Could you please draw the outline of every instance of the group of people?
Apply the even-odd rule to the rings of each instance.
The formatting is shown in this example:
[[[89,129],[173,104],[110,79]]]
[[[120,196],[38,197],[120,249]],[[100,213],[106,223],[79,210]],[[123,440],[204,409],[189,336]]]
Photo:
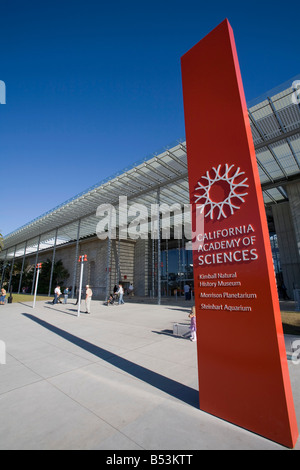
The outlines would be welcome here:
[[[122,285],[120,282],[119,286],[115,285],[114,289],[114,293],[110,295],[107,301],[107,305],[113,305],[117,299],[119,305],[124,304],[123,295],[124,297],[124,290]],[[62,294],[60,286],[57,286],[54,291],[54,295],[53,304],[61,303],[67,304],[68,297],[70,293],[70,289],[66,287],[63,293],[64,299],[62,303],[61,299]],[[91,287],[88,285],[86,285],[85,299],[86,311],[87,314],[90,314],[91,302],[93,293]],[[81,300],[81,292],[78,292],[76,304]],[[129,292],[133,295],[133,287],[130,283]]]
[[[110,295],[107,301],[107,305],[114,305],[114,302],[118,300],[118,305],[124,304],[123,295],[124,297],[124,290],[122,285],[120,282],[119,286],[115,285],[114,289],[114,293]],[[189,316],[191,323],[190,322],[191,338],[190,336],[191,341],[196,341],[196,320],[195,307],[193,306],[190,311]],[[91,287],[88,285],[86,285],[85,301],[86,309],[86,313],[90,314],[91,301],[93,293]],[[62,303],[60,299],[62,293],[59,285],[54,289],[54,295],[53,304]],[[0,305],[2,305],[5,303],[6,293],[5,289],[1,288]],[[63,293],[64,297],[63,303],[67,305],[67,300],[70,292],[70,288],[65,288]],[[133,287],[130,283],[131,289],[128,290],[133,294]],[[76,302],[78,304],[80,292]]]
[[[63,294],[62,295],[61,289],[58,285],[54,290],[54,295],[53,304],[61,303],[67,304],[68,297],[71,291],[71,289],[67,287],[64,290]],[[90,308],[92,296],[93,294],[91,289],[89,285],[86,285],[86,293],[85,297],[86,309],[86,313],[90,314]],[[80,294],[79,292],[77,299],[76,304],[78,303]],[[62,303],[61,299],[61,296],[63,295],[63,301]]]
[[[54,295],[53,304],[62,303],[61,299],[62,293],[60,287],[61,286],[57,286],[54,291]],[[70,291],[69,288],[65,288],[63,294],[64,298],[63,303],[66,304],[67,302]]]

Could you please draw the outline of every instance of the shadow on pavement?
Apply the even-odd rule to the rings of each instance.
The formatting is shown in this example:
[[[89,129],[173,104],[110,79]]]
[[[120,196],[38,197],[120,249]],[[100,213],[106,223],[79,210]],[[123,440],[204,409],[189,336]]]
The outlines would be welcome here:
[[[125,372],[139,379],[179,400],[184,402],[193,407],[199,408],[199,400],[198,391],[181,383],[146,368],[121,357],[113,353],[74,335],[30,314],[23,313],[24,316],[33,321],[57,335],[85,350],[99,358],[111,364]]]

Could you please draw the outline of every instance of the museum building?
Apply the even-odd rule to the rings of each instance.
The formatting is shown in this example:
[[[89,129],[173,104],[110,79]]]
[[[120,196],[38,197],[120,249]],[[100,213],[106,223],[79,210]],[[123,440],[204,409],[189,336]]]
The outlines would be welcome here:
[[[23,276],[25,269],[31,266],[34,271],[31,292],[33,292],[37,264],[50,260],[53,266],[55,261],[61,260],[70,277],[64,281],[65,286],[70,286],[74,297],[79,284],[80,267],[79,256],[86,255],[83,276],[83,285],[89,284],[93,287],[94,299],[105,299],[117,283],[122,282],[126,289],[133,282],[135,296],[156,298],[159,303],[162,297],[181,293],[185,283],[193,284],[193,268],[192,251],[187,248],[188,238],[184,229],[185,217],[184,209],[189,203],[189,190],[186,145],[185,140],[180,140],[154,155],[145,158],[105,179],[4,237],[4,248],[0,253],[0,268],[1,284],[10,290],[14,272],[14,266],[17,261],[20,267],[18,286],[14,286],[14,291],[21,292],[24,287]],[[300,82],[296,77],[249,104],[248,111],[269,229],[274,265],[279,293],[284,283],[289,298],[293,299],[295,289],[300,289],[300,100],[297,86]],[[169,232],[162,234],[161,214],[158,218],[156,234],[153,230],[153,209],[163,206],[181,208],[181,211],[171,211]],[[140,216],[139,223],[149,228],[137,236],[137,229],[129,236],[134,216],[129,213],[132,206],[145,210],[144,222]],[[98,233],[101,220],[99,208],[105,209],[105,205],[114,208],[113,214],[115,225],[107,224],[105,236]],[[53,272],[52,268],[46,294],[53,296]],[[201,142],[199,142],[199,158],[201,158]]]

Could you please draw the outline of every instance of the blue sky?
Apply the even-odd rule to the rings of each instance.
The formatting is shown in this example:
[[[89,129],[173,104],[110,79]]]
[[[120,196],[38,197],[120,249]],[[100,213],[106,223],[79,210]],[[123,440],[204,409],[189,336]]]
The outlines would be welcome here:
[[[277,1],[252,1],[247,3],[234,1],[156,0],[149,1],[55,0],[50,1],[30,0],[0,0],[1,33],[0,78],[6,85],[6,105],[0,105],[1,207],[0,233],[7,234],[117,171],[155,152],[185,136],[182,95],[180,57],[227,17],[233,27],[247,102],[299,74],[299,16],[293,3],[287,5]],[[220,93],[222,89],[222,78],[220,77]]]

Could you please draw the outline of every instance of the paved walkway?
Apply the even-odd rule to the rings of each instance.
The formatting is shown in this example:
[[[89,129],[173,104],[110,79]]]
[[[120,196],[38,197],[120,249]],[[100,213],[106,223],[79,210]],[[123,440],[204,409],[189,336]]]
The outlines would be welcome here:
[[[72,301],[66,305],[53,305],[49,302],[37,302],[34,310],[30,303],[0,305],[0,340],[6,344],[6,364],[0,364],[0,449],[59,449],[160,450],[245,449],[253,450],[260,449],[273,450],[284,449],[280,445],[200,411],[198,407],[196,345],[186,339],[173,336],[172,329],[175,322],[188,323],[188,303],[183,302],[172,305],[152,305],[127,302],[124,306],[105,307],[98,301],[92,301],[92,314],[77,316],[77,308]],[[300,424],[300,365],[296,365],[288,360],[298,422]],[[300,450],[299,439],[295,449]]]

